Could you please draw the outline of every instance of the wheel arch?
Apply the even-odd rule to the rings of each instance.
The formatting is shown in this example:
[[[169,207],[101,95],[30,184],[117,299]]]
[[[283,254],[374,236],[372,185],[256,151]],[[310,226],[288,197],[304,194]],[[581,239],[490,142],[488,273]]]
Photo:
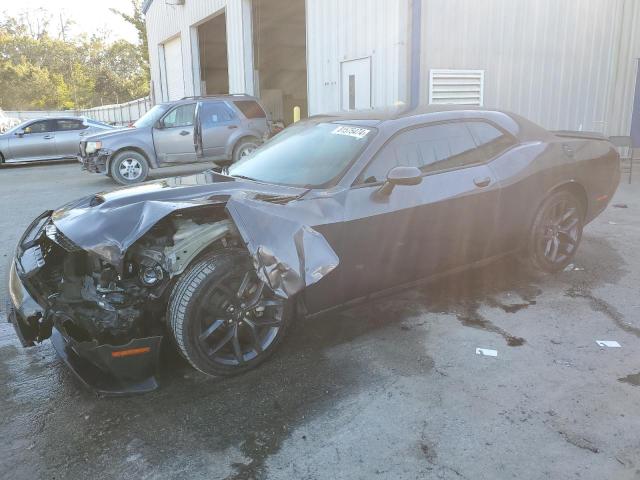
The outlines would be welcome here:
[[[227,153],[227,157],[231,158],[236,148],[242,141],[247,140],[255,140],[258,144],[262,144],[262,140],[255,134],[251,132],[242,132],[238,137],[229,142],[229,149]]]
[[[580,203],[582,207],[582,211],[583,217],[586,217],[590,206],[587,195],[586,190],[580,183],[574,180],[566,181],[555,186],[550,190],[548,191],[543,200],[547,198],[551,195],[559,191],[567,191],[571,193],[576,196]]]
[[[152,163],[147,152],[143,149],[139,147],[135,146],[125,146],[119,148],[112,153],[109,157],[106,166],[106,170],[110,172],[111,163],[116,156],[123,152],[128,151],[133,151],[142,155],[145,159],[150,169],[156,167]]]

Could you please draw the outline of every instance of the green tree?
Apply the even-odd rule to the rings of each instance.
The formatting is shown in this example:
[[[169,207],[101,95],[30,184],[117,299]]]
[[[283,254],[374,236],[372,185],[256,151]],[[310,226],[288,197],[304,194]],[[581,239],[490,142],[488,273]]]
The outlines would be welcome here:
[[[147,95],[149,82],[148,61],[142,50],[142,39],[137,45],[123,40],[109,41],[107,34],[82,35],[71,38],[68,33],[69,22],[60,19],[59,32],[55,36],[49,21],[50,16],[46,11],[36,11],[12,17],[0,17],[0,107],[7,109],[58,109],[87,108],[104,104],[124,102]],[[142,19],[140,4],[135,1],[133,19]]]

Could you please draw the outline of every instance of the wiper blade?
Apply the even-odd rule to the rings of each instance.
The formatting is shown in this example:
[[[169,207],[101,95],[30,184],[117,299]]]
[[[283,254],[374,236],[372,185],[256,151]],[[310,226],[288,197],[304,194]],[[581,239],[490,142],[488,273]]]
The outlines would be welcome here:
[[[250,177],[249,177],[242,175],[230,175],[234,178],[243,179],[252,181],[256,181],[256,180]]]

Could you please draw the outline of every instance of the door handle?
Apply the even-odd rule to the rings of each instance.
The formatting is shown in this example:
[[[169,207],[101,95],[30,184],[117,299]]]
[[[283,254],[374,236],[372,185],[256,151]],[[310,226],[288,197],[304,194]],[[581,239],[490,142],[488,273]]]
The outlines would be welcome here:
[[[50,139],[55,138],[51,135],[46,135],[42,138],[45,139]]]
[[[184,130],[180,132],[180,135],[183,136],[189,135],[189,132],[185,130]]]
[[[239,127],[236,125],[230,125],[226,128],[231,129],[236,129]]]
[[[475,178],[473,181],[476,186],[482,188],[488,186],[491,182],[491,178],[489,177],[478,177],[480,178]]]

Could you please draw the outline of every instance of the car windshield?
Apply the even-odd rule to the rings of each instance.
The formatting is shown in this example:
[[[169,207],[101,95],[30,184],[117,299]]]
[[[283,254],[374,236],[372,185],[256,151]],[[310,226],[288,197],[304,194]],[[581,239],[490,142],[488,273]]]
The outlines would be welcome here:
[[[359,154],[374,135],[374,128],[328,123],[292,125],[266,143],[262,147],[229,168],[228,172],[230,176],[240,177],[267,183],[306,187],[324,187],[340,176]]]
[[[137,128],[149,127],[155,124],[160,118],[170,107],[170,105],[156,105],[148,111],[133,124],[134,127]]]

